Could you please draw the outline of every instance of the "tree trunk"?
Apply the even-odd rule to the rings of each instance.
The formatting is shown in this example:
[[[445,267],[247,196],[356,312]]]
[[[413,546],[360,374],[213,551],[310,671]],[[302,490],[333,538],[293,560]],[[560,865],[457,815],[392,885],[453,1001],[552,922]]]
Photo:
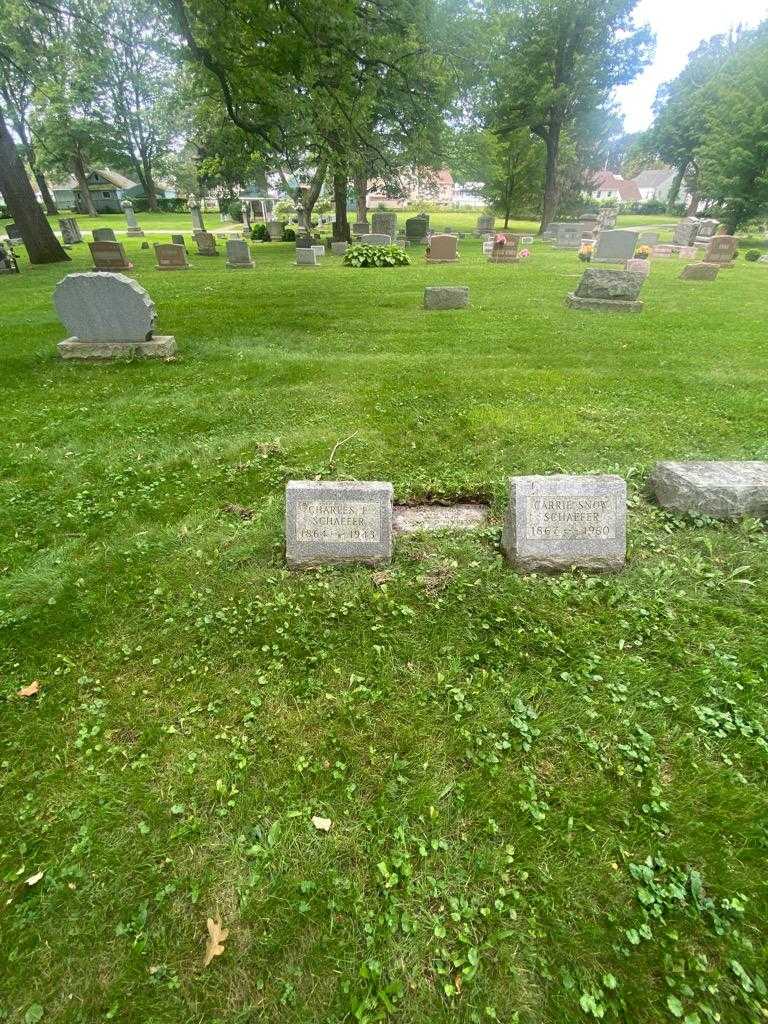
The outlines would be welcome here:
[[[356,196],[357,218],[357,223],[362,223],[367,222],[367,176],[358,176],[354,178],[354,188]]]
[[[686,210],[685,217],[695,217],[698,211],[699,199],[698,191],[696,188],[692,188],[690,201]]]
[[[73,170],[81,197],[81,206],[84,208],[80,211],[92,216],[99,216],[94,204],[87,183],[87,177],[84,163],[81,152],[77,150],[73,158]]]
[[[69,257],[54,234],[48,221],[38,203],[24,167],[16,151],[16,146],[0,112],[0,190],[20,232],[31,263],[40,264],[70,261]]]
[[[333,177],[335,220],[333,227],[333,242],[350,241],[350,230],[347,218],[347,188],[348,180],[345,174],[336,172]]]
[[[299,221],[306,231],[311,234],[311,228],[312,212],[320,194],[328,169],[327,160],[321,160],[316,169],[309,187],[301,192],[301,200]]]
[[[688,166],[688,160],[686,160],[678,169],[673,180],[668,197],[667,204],[667,213],[673,213],[677,201],[684,176]]]
[[[557,179],[557,169],[561,128],[560,124],[552,124],[545,139],[547,152],[542,216],[539,234],[543,233],[554,218],[558,202]]]
[[[42,198],[48,215],[55,216],[59,212],[54,198],[51,192],[44,175],[33,164],[32,160],[30,160],[30,166],[41,193]]]

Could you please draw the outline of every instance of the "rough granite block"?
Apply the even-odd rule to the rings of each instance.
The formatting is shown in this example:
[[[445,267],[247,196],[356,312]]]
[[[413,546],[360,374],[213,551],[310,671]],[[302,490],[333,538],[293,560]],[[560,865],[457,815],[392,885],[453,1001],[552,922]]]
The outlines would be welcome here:
[[[392,512],[393,488],[390,483],[375,481],[289,481],[286,488],[285,529],[287,565],[294,568],[327,564],[363,563],[373,565],[390,562],[392,554]]]
[[[60,357],[66,360],[95,361],[117,361],[137,359],[168,359],[178,351],[174,336],[154,336],[145,341],[114,342],[100,341],[83,341],[75,337],[60,342],[57,347]]]
[[[768,462],[754,461],[661,461],[656,464],[649,480],[649,489],[661,506],[673,511],[719,519],[735,519],[746,516],[768,518]]]
[[[435,286],[424,288],[424,309],[448,309],[463,308],[469,306],[469,288],[465,286]]]
[[[691,264],[685,267],[678,277],[683,280],[704,280],[709,281],[717,279],[719,270],[718,266],[708,264],[702,263]]]
[[[626,555],[626,483],[621,477],[610,475],[535,475],[509,478],[507,507],[501,543],[505,556],[512,566],[523,572],[558,572],[576,568],[599,572],[616,572],[624,567]]]

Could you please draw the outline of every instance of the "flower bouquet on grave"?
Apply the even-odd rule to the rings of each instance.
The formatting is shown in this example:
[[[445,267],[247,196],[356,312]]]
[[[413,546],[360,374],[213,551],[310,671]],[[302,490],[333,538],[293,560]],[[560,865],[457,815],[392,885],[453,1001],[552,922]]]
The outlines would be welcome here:
[[[582,261],[587,262],[591,261],[594,247],[592,243],[583,243],[580,247],[578,253],[578,258]]]
[[[651,254],[651,247],[646,245],[641,245],[635,250],[634,258],[639,259],[645,260],[649,258]]]
[[[518,259],[524,259],[529,257],[530,256],[530,252],[528,249],[524,249],[518,253]]]

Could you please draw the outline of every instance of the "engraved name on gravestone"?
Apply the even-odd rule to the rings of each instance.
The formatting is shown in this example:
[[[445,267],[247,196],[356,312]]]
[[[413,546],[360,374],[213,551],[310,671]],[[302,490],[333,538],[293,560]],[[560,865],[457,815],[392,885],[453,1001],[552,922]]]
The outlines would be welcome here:
[[[553,475],[516,477],[509,478],[507,508],[502,538],[502,548],[509,562],[520,571],[554,572],[577,568],[599,571],[617,571],[623,568],[626,555],[626,483],[621,477],[608,475],[581,476]]]
[[[374,481],[290,481],[286,487],[285,535],[287,564],[292,567],[358,562],[376,564],[390,561],[392,552],[392,501],[393,489],[390,483]]]

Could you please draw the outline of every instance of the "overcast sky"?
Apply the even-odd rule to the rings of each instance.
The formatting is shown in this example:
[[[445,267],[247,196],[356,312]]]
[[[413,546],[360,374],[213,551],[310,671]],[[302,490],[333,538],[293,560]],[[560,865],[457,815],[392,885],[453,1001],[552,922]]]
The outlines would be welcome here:
[[[676,77],[686,64],[688,55],[703,40],[725,32],[738,25],[753,26],[768,17],[768,0],[671,0],[640,0],[636,8],[635,19],[637,24],[649,23],[656,35],[656,53],[652,64],[630,85],[617,90],[617,100],[625,118],[625,132],[642,131],[650,125],[652,118],[651,108],[659,84]]]

